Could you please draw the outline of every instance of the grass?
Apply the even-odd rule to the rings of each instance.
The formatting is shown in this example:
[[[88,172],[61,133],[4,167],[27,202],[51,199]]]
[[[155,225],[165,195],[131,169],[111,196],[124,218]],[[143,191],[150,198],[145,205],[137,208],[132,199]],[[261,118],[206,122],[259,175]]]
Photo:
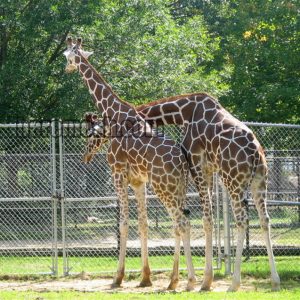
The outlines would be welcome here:
[[[136,300],[143,299],[156,300],[160,299],[165,300],[170,299],[174,300],[185,299],[206,299],[226,299],[235,300],[253,299],[257,300],[264,299],[281,299],[285,300],[300,299],[300,258],[296,256],[292,257],[277,257],[276,262],[279,274],[281,278],[282,288],[281,292],[270,292],[269,271],[268,261],[267,257],[254,257],[242,264],[242,284],[247,282],[254,286],[256,291],[241,292],[233,293],[217,292],[201,293],[195,292],[185,293],[170,293],[166,292],[158,293],[149,293],[145,294],[139,293],[124,293],[85,292],[69,291],[51,292],[40,292],[28,291],[24,292],[10,291],[0,291],[0,300],[10,300],[14,299],[23,300],[38,300],[67,299],[82,300],[99,299],[103,300],[120,299],[131,299]],[[156,264],[166,268],[165,263],[166,259],[172,261],[172,256],[162,257],[151,257]],[[140,258],[129,258],[127,260],[127,266],[140,268]],[[22,266],[19,260],[11,258],[10,262],[17,268],[30,267],[30,262],[26,265]],[[125,279],[127,281],[134,280],[138,280],[140,273],[128,273]],[[98,260],[103,262],[103,258],[84,258],[85,262],[90,266]],[[225,279],[224,270],[222,269],[215,272],[215,279]],[[196,266],[203,265],[203,258],[194,258]],[[36,281],[41,281],[45,280],[43,276],[29,279]],[[201,278],[203,273],[202,271],[197,271],[197,277]],[[181,278],[186,278],[186,271],[182,271]],[[30,258],[31,263],[34,265],[34,258]],[[153,274],[154,281],[157,274]],[[20,279],[27,280],[26,276]],[[91,277],[99,278],[101,275]],[[16,277],[9,280],[16,280]]]
[[[195,300],[193,299],[202,300],[224,300],[228,299],[233,300],[246,300],[250,299],[261,300],[295,300],[300,298],[300,288],[291,291],[287,290],[282,290],[282,291],[273,293],[269,292],[239,292],[230,294],[223,292],[195,293],[152,293],[148,294],[120,293],[107,294],[99,292],[76,292],[72,291],[54,292],[0,292],[0,300],[42,300],[93,300],[97,299],[106,300],[121,300],[125,299],[140,300],[156,300],[160,299],[165,300],[179,300],[186,299]]]
[[[8,274],[33,274],[50,272],[52,264],[51,257],[0,257],[0,262],[1,266],[0,271],[0,278]],[[112,257],[75,257],[69,256],[69,264],[71,268],[71,273],[75,273],[86,272],[90,273],[109,272],[113,273],[117,267],[118,259],[116,256]],[[171,269],[173,264],[173,255],[166,255],[164,256],[150,256],[149,260],[152,269]],[[139,270],[141,267],[141,257],[128,257],[126,260],[126,268],[129,270]],[[193,256],[193,262],[195,266],[204,266],[204,261],[203,257],[197,257]],[[63,261],[61,257],[58,257],[59,274],[62,274]],[[180,261],[180,267],[185,268],[185,260],[184,256],[181,256]]]
[[[51,257],[0,257],[0,277],[5,278],[9,275],[16,274],[22,274],[26,277],[26,274],[35,274],[48,272],[49,274],[52,264]],[[76,273],[85,272],[93,274],[101,272],[111,272],[111,275],[116,270],[118,258],[114,257],[69,257],[69,263],[71,267],[71,273]],[[251,257],[250,260],[242,263],[242,271],[243,275],[253,276],[257,276],[260,278],[269,278],[268,258],[264,256],[263,257]],[[276,264],[281,277],[289,278],[289,277],[298,275],[300,279],[300,256],[278,256],[276,259]],[[172,269],[173,256],[169,255],[164,256],[150,256],[150,265],[152,269]],[[141,267],[141,261],[140,257],[126,257],[126,266],[127,270],[139,270]],[[193,257],[193,262],[195,267],[204,267],[204,257]],[[61,257],[58,257],[59,274],[62,274],[62,270],[63,262]],[[180,256],[180,267],[185,268],[185,260],[184,256]],[[22,277],[23,275],[19,275],[18,277]]]

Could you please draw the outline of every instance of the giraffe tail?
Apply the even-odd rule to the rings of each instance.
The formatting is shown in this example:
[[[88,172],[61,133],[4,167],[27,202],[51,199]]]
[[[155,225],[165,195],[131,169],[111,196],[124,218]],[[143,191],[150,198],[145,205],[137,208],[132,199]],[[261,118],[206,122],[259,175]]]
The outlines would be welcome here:
[[[260,187],[257,185],[261,185],[260,189],[261,188],[266,189],[267,181],[267,164],[264,152],[261,146],[255,154],[255,155],[253,163],[252,173],[249,185],[250,185],[251,190],[253,199],[256,198],[256,194],[257,190]]]

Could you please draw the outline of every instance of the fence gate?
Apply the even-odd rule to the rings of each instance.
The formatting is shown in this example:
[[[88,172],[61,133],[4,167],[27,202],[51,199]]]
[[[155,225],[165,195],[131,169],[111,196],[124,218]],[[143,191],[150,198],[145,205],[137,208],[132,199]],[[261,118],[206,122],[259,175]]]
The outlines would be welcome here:
[[[55,189],[55,128],[54,123],[7,124],[0,124],[0,241],[0,276],[14,274],[31,274],[36,273],[57,274],[57,262],[56,201],[52,196]]]
[[[60,141],[62,171],[61,181],[64,191],[62,211],[64,211],[63,228],[65,228],[64,237],[65,250],[64,255],[64,274],[77,273],[84,271],[91,273],[116,272],[118,257],[119,217],[119,209],[109,167],[106,160],[106,149],[99,153],[89,165],[82,164],[82,156],[85,150],[86,136],[86,130],[83,124],[76,124],[62,123],[61,127],[62,137]],[[172,223],[165,209],[148,187],[147,195],[148,199],[147,203],[149,226],[149,247],[150,265],[152,270],[162,270],[171,269],[173,264],[174,242]],[[193,256],[204,256],[204,235],[202,224],[199,197],[191,183],[188,187],[188,206],[191,212],[191,241]],[[129,214],[130,220],[127,250],[126,271],[140,271],[140,244],[138,230],[136,202],[130,189],[129,193],[130,205]],[[221,254],[219,222],[215,222],[216,229],[214,246],[215,258],[215,268],[220,268]],[[196,258],[195,267],[203,266],[203,262]],[[171,128],[173,135],[179,135],[179,131],[175,128]],[[185,268],[185,261],[183,257],[180,267]],[[214,203],[218,204],[218,196]],[[215,210],[216,217],[220,214]],[[215,205],[215,209],[220,206]]]

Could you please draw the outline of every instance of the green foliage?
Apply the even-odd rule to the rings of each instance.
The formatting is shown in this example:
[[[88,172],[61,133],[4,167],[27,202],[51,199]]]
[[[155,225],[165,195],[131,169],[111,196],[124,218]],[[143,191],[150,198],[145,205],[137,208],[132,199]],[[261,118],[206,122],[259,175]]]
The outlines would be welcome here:
[[[172,10],[175,18],[183,22],[196,15],[203,15],[211,33],[221,37],[221,55],[214,58],[216,63],[227,61],[233,69],[230,82],[230,92],[220,98],[222,103],[242,120],[270,122],[285,122],[300,123],[300,64],[299,7],[298,0],[235,0],[229,1],[213,0],[209,1],[185,0],[177,0],[172,5]]]
[[[228,21],[226,44],[225,49],[234,67],[231,82],[231,92],[222,99],[226,106],[230,106],[235,113],[243,119],[259,121],[300,123],[300,107],[300,82],[299,13],[296,1],[262,0],[260,1],[235,1],[236,6],[235,13]]]
[[[67,1],[50,0],[52,1],[24,0],[3,0],[0,5],[1,36],[0,87],[0,99],[1,121],[11,121],[34,118],[49,118],[62,115],[60,112],[66,113],[66,117],[71,117],[74,110],[70,113],[67,112],[77,105],[72,101],[66,101],[71,88],[64,78],[63,69],[63,64],[61,60],[61,53],[65,46],[65,38],[71,29],[92,23],[93,17],[93,1],[89,1],[78,6],[78,1],[73,0]]]
[[[181,93],[203,91],[219,97],[223,104],[241,119],[246,120],[281,122],[300,122],[300,107],[299,88],[300,84],[299,35],[299,14],[296,0],[239,0],[227,1],[213,0],[209,1],[183,0],[171,1],[155,0],[151,1],[141,0],[120,1],[116,0],[63,1],[53,0],[2,0],[0,6],[0,122],[14,122],[20,120],[61,118],[66,119],[80,119],[85,111],[94,109],[86,88],[77,74],[67,76],[64,72],[65,60],[62,54],[65,47],[65,39],[67,35],[80,36],[84,39],[85,49],[95,51],[91,61],[121,97],[130,102],[139,103]]]
[[[92,62],[117,92],[128,101],[137,102],[185,92],[207,91],[217,96],[223,94],[228,88],[223,79],[229,74],[226,66],[219,71],[206,69],[208,63],[212,62],[215,54],[219,51],[219,39],[211,37],[201,16],[195,16],[183,25],[177,24],[173,19],[167,2],[162,0],[150,1],[78,1],[72,0],[68,1],[6,0],[1,6],[1,18],[3,33],[1,44],[1,100],[0,105],[2,122],[15,121],[16,119],[49,118],[79,119],[85,111],[93,109],[91,103],[89,94],[78,75],[64,75],[65,58],[61,55],[65,45],[64,41],[67,35],[82,36],[87,50],[95,50]]]

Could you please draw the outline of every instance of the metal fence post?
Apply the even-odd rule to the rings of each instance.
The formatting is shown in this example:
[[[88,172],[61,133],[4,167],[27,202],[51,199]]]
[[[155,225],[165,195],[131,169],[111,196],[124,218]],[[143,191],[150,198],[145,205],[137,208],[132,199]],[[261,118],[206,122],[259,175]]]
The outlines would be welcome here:
[[[225,271],[225,275],[230,275],[231,273],[231,250],[230,229],[230,221],[229,204],[229,200],[228,193],[224,186],[222,184],[222,189],[223,209],[223,216],[224,236],[224,255]]]
[[[58,276],[58,238],[57,233],[58,235],[57,216],[57,187],[56,182],[57,178],[56,165],[56,126],[55,128],[56,123],[54,119],[52,119],[51,124],[51,146],[52,174],[52,213],[53,239],[54,257],[52,260],[52,271],[54,276]]]
[[[60,179],[60,191],[61,217],[62,243],[63,265],[63,276],[67,276],[69,272],[67,253],[66,236],[66,222],[65,202],[64,181],[64,170],[63,149],[63,125],[60,119],[58,122],[59,148],[59,157]]]
[[[300,159],[298,156],[297,163],[297,194],[298,202],[300,203]],[[298,207],[298,221],[300,224],[300,205]]]
[[[216,220],[216,224],[215,237],[217,245],[217,269],[220,269],[222,266],[222,256],[221,237],[221,230],[220,226],[221,222],[220,215],[220,198],[219,181],[219,177],[217,173],[214,173],[213,180],[213,185],[214,195],[213,204],[215,201]]]

